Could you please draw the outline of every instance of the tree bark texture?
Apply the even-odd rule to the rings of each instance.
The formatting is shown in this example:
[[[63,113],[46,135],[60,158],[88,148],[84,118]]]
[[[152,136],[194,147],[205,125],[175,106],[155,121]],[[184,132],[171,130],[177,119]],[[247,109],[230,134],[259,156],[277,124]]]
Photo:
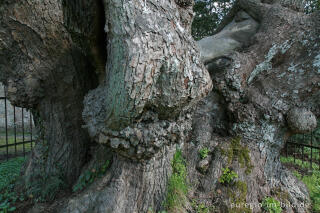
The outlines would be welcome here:
[[[38,175],[61,176],[71,186],[86,166],[94,161],[94,157],[101,149],[113,161],[106,175],[81,192],[67,199],[54,211],[63,212],[147,212],[149,208],[159,211],[164,209],[168,180],[171,174],[171,163],[177,144],[183,151],[186,159],[190,185],[189,200],[199,200],[210,206],[215,206],[215,212],[262,212],[259,206],[251,210],[242,205],[249,203],[257,204],[267,196],[276,196],[279,200],[293,204],[310,203],[308,193],[304,185],[281,165],[279,156],[288,135],[314,128],[312,123],[298,123],[289,126],[286,119],[290,111],[301,112],[301,116],[308,115],[319,116],[320,95],[319,88],[319,14],[304,15],[296,1],[272,1],[239,0],[226,20],[216,34],[195,44],[190,33],[193,1],[189,0],[130,0],[101,0],[79,1],[55,0],[29,1],[5,0],[0,3],[0,79],[7,87],[9,97],[14,105],[32,108],[40,138],[25,169],[25,182],[36,182]],[[239,176],[232,186],[219,183],[223,168],[230,168]],[[289,206],[284,209],[288,212],[307,212],[309,207]],[[199,159],[199,150],[205,147],[211,149],[207,159]],[[89,152],[93,145],[99,148]],[[241,203],[241,209],[232,206]]]
[[[142,203],[136,206],[137,211],[141,209],[146,210],[147,206],[159,208],[164,199],[167,181],[171,168],[169,163],[172,157],[166,150],[175,150],[174,144],[185,141],[191,129],[190,109],[211,90],[211,79],[199,58],[199,54],[191,37],[190,28],[192,17],[192,1],[102,1],[5,1],[1,2],[1,79],[7,87],[9,97],[13,104],[33,109],[40,138],[25,169],[25,183],[39,182],[40,176],[59,176],[70,185],[74,183],[87,159],[91,139],[102,144],[106,144],[119,154],[133,160],[139,160],[141,164],[133,164],[122,158],[117,158],[119,165],[115,164],[113,175],[115,179],[122,179],[118,174],[130,167],[132,171],[140,165],[137,175],[142,177],[145,172],[158,178],[153,180],[146,176],[131,190],[144,189],[146,182],[157,181],[153,189],[142,190],[136,193]],[[150,159],[154,163],[154,156],[164,162],[159,166],[145,168],[145,161]],[[130,209],[126,204],[133,204],[133,199],[122,205],[111,204],[109,208],[117,213],[117,209]],[[116,200],[115,187],[127,187],[122,184],[112,185],[105,192]],[[91,138],[83,128],[82,114]],[[99,84],[98,88],[92,91],[84,98],[86,93]],[[104,211],[102,206],[95,211]],[[131,182],[137,181],[135,176]]]
[[[0,77],[6,86],[9,99],[15,105],[32,109],[35,119],[36,127],[40,137],[26,169],[25,175],[29,181],[41,175],[52,176],[58,175],[63,177],[68,184],[73,183],[78,176],[86,158],[87,148],[90,141],[87,133],[82,128],[83,122],[81,118],[83,107],[83,98],[86,93],[97,85],[97,79],[94,69],[94,64],[89,58],[90,53],[73,41],[72,34],[68,28],[68,22],[64,20],[63,6],[62,1],[2,1],[0,24],[1,28],[0,57],[1,70]],[[91,34],[86,32],[80,35],[79,40]],[[92,8],[96,8],[93,3]]]
[[[151,208],[155,211],[159,211],[164,208],[163,206],[166,196],[167,183],[171,173],[171,161],[176,149],[174,145],[170,146],[166,146],[150,160],[146,162],[135,162],[120,155],[115,155],[112,161],[113,162],[107,173],[107,175],[97,181],[81,194],[68,200],[66,204],[59,208],[58,212],[141,212],[148,212]]]
[[[139,159],[151,156],[164,145],[175,141],[184,138],[190,119],[179,113],[187,110],[211,90],[211,81],[200,60],[193,40],[190,34],[190,28],[192,16],[192,5],[180,7],[173,1],[164,1],[160,3],[156,1],[104,1],[107,22],[105,28],[108,35],[108,56],[105,81],[99,85],[98,89],[92,91],[86,96],[83,116],[91,137],[100,143],[109,144],[116,150],[134,159]]]
[[[199,105],[194,117],[194,143],[188,143],[185,150],[189,159],[199,159],[197,150],[204,147],[210,147],[211,155],[206,160],[189,161],[189,177],[195,188],[193,197],[202,199],[210,205],[219,206],[219,212],[244,212],[251,211],[249,206],[244,204],[253,204],[252,212],[259,212],[263,211],[257,206],[267,196],[273,196],[285,204],[292,204],[285,207],[285,212],[309,212],[310,202],[305,186],[281,165],[279,157],[288,136],[300,132],[315,124],[313,120],[304,116],[305,125],[301,125],[298,118],[306,113],[311,117],[315,116],[319,117],[320,83],[318,62],[319,52],[319,13],[308,16],[277,4],[263,3],[256,1],[238,1],[237,8],[233,15],[234,19],[225,25],[218,34],[202,40],[198,43],[202,53],[202,57],[211,75],[214,87],[212,91]],[[240,176],[232,186],[219,183],[223,168],[230,168]],[[296,114],[294,125],[288,125],[293,121],[291,114]],[[247,150],[251,157],[245,157]],[[224,136],[227,131],[231,137]],[[259,25],[252,24],[254,19]],[[257,33],[251,34],[255,28]],[[216,54],[209,54],[210,50]]]

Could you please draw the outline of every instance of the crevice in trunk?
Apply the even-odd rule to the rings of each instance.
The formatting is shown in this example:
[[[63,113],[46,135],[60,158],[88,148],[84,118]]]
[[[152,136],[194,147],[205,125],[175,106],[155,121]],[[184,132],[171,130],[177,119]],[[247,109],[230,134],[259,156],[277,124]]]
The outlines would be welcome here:
[[[95,72],[98,76],[99,82],[102,82],[105,78],[105,69],[107,58],[107,34],[104,29],[105,29],[106,20],[105,9],[104,5],[103,0],[94,0],[88,1],[82,0],[78,1],[72,0],[64,0],[63,4],[64,22],[71,36],[74,43],[81,48],[83,53],[88,56],[92,66],[94,67]]]
[[[99,80],[99,82],[103,82],[105,78],[106,73],[105,69],[107,60],[107,34],[104,29],[105,29],[106,20],[105,9],[104,5],[103,0],[94,0],[96,1],[97,11],[94,20],[94,39],[92,43],[94,44],[91,49],[91,54],[93,55],[94,59],[94,64]]]
[[[41,194],[33,193],[35,197],[47,200],[47,196],[53,196],[61,189],[70,189],[79,176],[85,165],[93,159],[90,151],[95,145],[90,138],[86,129],[83,128],[84,123],[82,119],[82,114],[84,105],[83,101],[88,92],[98,86],[105,76],[105,67],[107,55],[106,48],[106,33],[104,32],[105,16],[103,3],[101,0],[89,1],[79,1],[63,1],[64,26],[70,34],[72,41],[69,48],[64,52],[60,53],[54,60],[52,68],[48,71],[49,75],[43,87],[44,96],[33,109],[36,119],[36,128],[39,134],[38,140],[29,161],[25,164],[23,181],[27,184],[25,188],[28,192],[32,192],[36,190],[42,190]],[[64,184],[55,185],[55,190],[46,191],[48,185],[56,184],[53,181],[60,181]]]

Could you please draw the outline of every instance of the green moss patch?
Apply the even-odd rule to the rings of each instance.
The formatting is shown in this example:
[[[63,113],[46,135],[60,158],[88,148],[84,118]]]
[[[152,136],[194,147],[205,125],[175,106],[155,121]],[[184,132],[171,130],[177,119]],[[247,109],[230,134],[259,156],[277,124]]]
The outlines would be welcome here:
[[[251,173],[253,166],[250,159],[249,150],[247,146],[241,145],[241,137],[237,137],[232,139],[229,147],[227,151],[221,148],[220,150],[222,154],[227,156],[228,158],[228,165],[230,166],[234,161],[238,161],[241,167],[242,168],[246,168],[245,172],[247,175]]]
[[[312,204],[312,208],[313,212],[320,212],[320,174],[319,167],[316,163],[312,163],[312,167],[313,171],[311,175],[307,173],[303,175],[297,170],[293,170],[291,166],[292,173],[299,179],[307,186]],[[293,157],[281,157],[280,159],[283,164],[288,165],[293,165],[296,169],[298,168],[299,170],[308,169],[310,168],[310,163],[308,162],[302,161],[299,159],[295,159],[295,161]]]
[[[230,200],[230,201],[232,208],[230,208],[228,212],[233,213],[250,213],[252,212],[250,208],[246,207],[246,203],[247,189],[247,185],[245,182],[241,181],[236,181],[234,185],[231,187],[227,188],[227,194]]]
[[[187,202],[188,184],[187,183],[187,173],[186,164],[184,158],[183,158],[181,150],[177,150],[177,151],[174,156],[172,163],[172,170],[173,168],[172,174],[169,180],[168,186],[168,190],[166,198],[165,206],[168,211],[171,212],[184,212],[185,207]]]

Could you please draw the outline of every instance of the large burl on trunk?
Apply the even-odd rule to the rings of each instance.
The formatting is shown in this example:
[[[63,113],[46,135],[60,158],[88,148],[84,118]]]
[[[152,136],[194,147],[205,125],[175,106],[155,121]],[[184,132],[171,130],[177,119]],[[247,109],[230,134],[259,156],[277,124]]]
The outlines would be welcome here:
[[[72,187],[81,173],[96,164],[109,160],[110,165],[106,174],[81,192],[54,204],[55,212],[146,212],[150,209],[157,211],[165,209],[168,181],[172,172],[172,159],[177,147],[183,151],[187,164],[187,174],[190,187],[188,197],[190,201],[198,200],[214,207],[216,212],[260,212],[259,203],[267,196],[274,196],[287,205],[283,208],[288,212],[307,212],[310,201],[306,187],[287,171],[279,162],[279,153],[287,137],[293,134],[312,130],[315,126],[315,116],[319,116],[320,95],[319,14],[306,15],[302,13],[301,1],[268,1],[238,0],[215,35],[204,39],[195,44],[190,34],[193,0],[33,0],[5,0],[0,3],[0,79],[7,87],[9,97],[14,105],[32,108],[39,137],[37,144],[24,170],[23,180],[29,190],[43,180],[48,181],[44,185],[63,180],[65,189]],[[240,176],[231,184],[221,183],[222,168],[229,168]],[[201,162],[197,151],[205,147],[210,148],[210,154]],[[185,204],[180,208],[172,208],[184,212],[193,212],[192,205]],[[41,208],[34,207],[33,212],[40,212]]]

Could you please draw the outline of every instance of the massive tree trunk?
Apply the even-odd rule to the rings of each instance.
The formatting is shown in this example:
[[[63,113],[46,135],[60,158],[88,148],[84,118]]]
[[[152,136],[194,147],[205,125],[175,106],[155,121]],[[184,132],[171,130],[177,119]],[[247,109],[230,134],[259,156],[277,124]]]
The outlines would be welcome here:
[[[266,196],[272,195],[294,205],[285,207],[287,212],[306,212],[309,208],[300,204],[309,204],[308,193],[304,185],[291,175],[279,162],[279,153],[288,135],[314,129],[314,114],[319,116],[319,46],[319,14],[307,15],[300,13],[303,1],[267,1],[239,0],[216,34],[198,42],[200,54],[190,34],[193,0],[132,0],[93,0],[87,1],[49,0],[29,1],[7,0],[0,3],[0,79],[7,87],[9,97],[14,105],[32,108],[39,135],[38,142],[24,170],[24,180],[29,187],[42,180],[50,181],[63,180],[69,188],[73,185],[81,172],[100,161],[110,160],[111,164],[105,176],[74,197],[68,199],[57,209],[62,212],[147,212],[149,208],[158,211],[164,209],[168,180],[172,171],[171,162],[178,145],[185,155],[191,188],[188,198],[205,201],[219,212],[250,211],[244,203],[253,203],[253,212],[260,212],[259,202]],[[233,185],[226,186],[218,181],[223,168],[231,168],[240,176]],[[198,152],[203,146],[212,150],[207,158],[200,162]],[[212,84],[207,68],[214,83],[212,92]],[[304,118],[309,122],[299,122]]]
[[[83,109],[83,96],[91,89],[95,88],[98,82],[94,69],[94,64],[87,55],[91,54],[75,42],[76,33],[67,28],[68,24],[64,11],[64,7],[61,1],[2,1],[0,5],[1,14],[0,23],[1,28],[0,37],[0,63],[1,69],[0,78],[6,86],[9,99],[14,105],[32,109],[38,134],[36,146],[30,160],[26,166],[25,175],[28,184],[39,180],[40,176],[46,179],[48,177],[62,179],[70,186],[77,178],[85,161],[90,140],[89,135],[82,128],[83,122],[81,116]],[[85,37],[93,33],[88,31],[80,33],[79,40],[87,42]],[[93,11],[98,7],[91,3]],[[92,18],[88,20],[94,22]]]
[[[212,89],[211,80],[209,74],[199,59],[199,54],[190,33],[193,1],[116,1],[5,1],[1,3],[1,79],[7,87],[9,97],[13,104],[33,109],[39,136],[38,141],[30,159],[25,168],[24,177],[28,190],[32,192],[34,185],[44,188],[52,182],[64,181],[69,187],[74,184],[84,165],[96,153],[89,150],[95,143],[104,144],[112,148],[113,152],[106,151],[105,155],[114,155],[111,177],[117,184],[106,187],[106,196],[113,197],[105,208],[117,212],[127,211],[133,203],[137,203],[133,211],[146,211],[148,207],[160,208],[165,196],[167,180],[171,170],[170,163],[175,145],[185,142],[191,129],[191,121],[190,109]],[[116,201],[132,194],[132,198],[118,205]],[[131,178],[122,175],[137,171]],[[130,189],[122,179],[134,184]],[[97,206],[97,210],[104,211],[103,207]],[[120,194],[116,188],[124,189]]]
[[[319,14],[305,15],[289,8],[280,6],[269,1],[268,4],[255,1],[238,1],[235,8],[229,16],[230,21],[223,26],[217,34],[199,41],[202,57],[211,75],[214,87],[210,95],[199,104],[194,120],[194,135],[197,143],[188,143],[185,150],[192,159],[196,159],[198,147],[210,147],[212,153],[209,158],[199,162],[195,161],[190,164],[189,171],[190,179],[197,189],[193,196],[198,197],[207,196],[207,202],[212,205],[217,205],[222,212],[246,212],[251,210],[255,212],[261,212],[259,205],[266,196],[271,196],[281,201],[286,212],[308,212],[310,205],[307,191],[304,185],[281,165],[279,157],[281,149],[285,146],[286,139],[292,134],[308,132],[316,127],[316,116],[319,116],[320,84],[319,71]],[[240,176],[233,185],[222,184],[218,181],[222,174],[222,168],[230,168]],[[206,175],[201,175],[194,169],[198,166],[200,170],[205,170]],[[225,137],[226,132],[231,135]]]

